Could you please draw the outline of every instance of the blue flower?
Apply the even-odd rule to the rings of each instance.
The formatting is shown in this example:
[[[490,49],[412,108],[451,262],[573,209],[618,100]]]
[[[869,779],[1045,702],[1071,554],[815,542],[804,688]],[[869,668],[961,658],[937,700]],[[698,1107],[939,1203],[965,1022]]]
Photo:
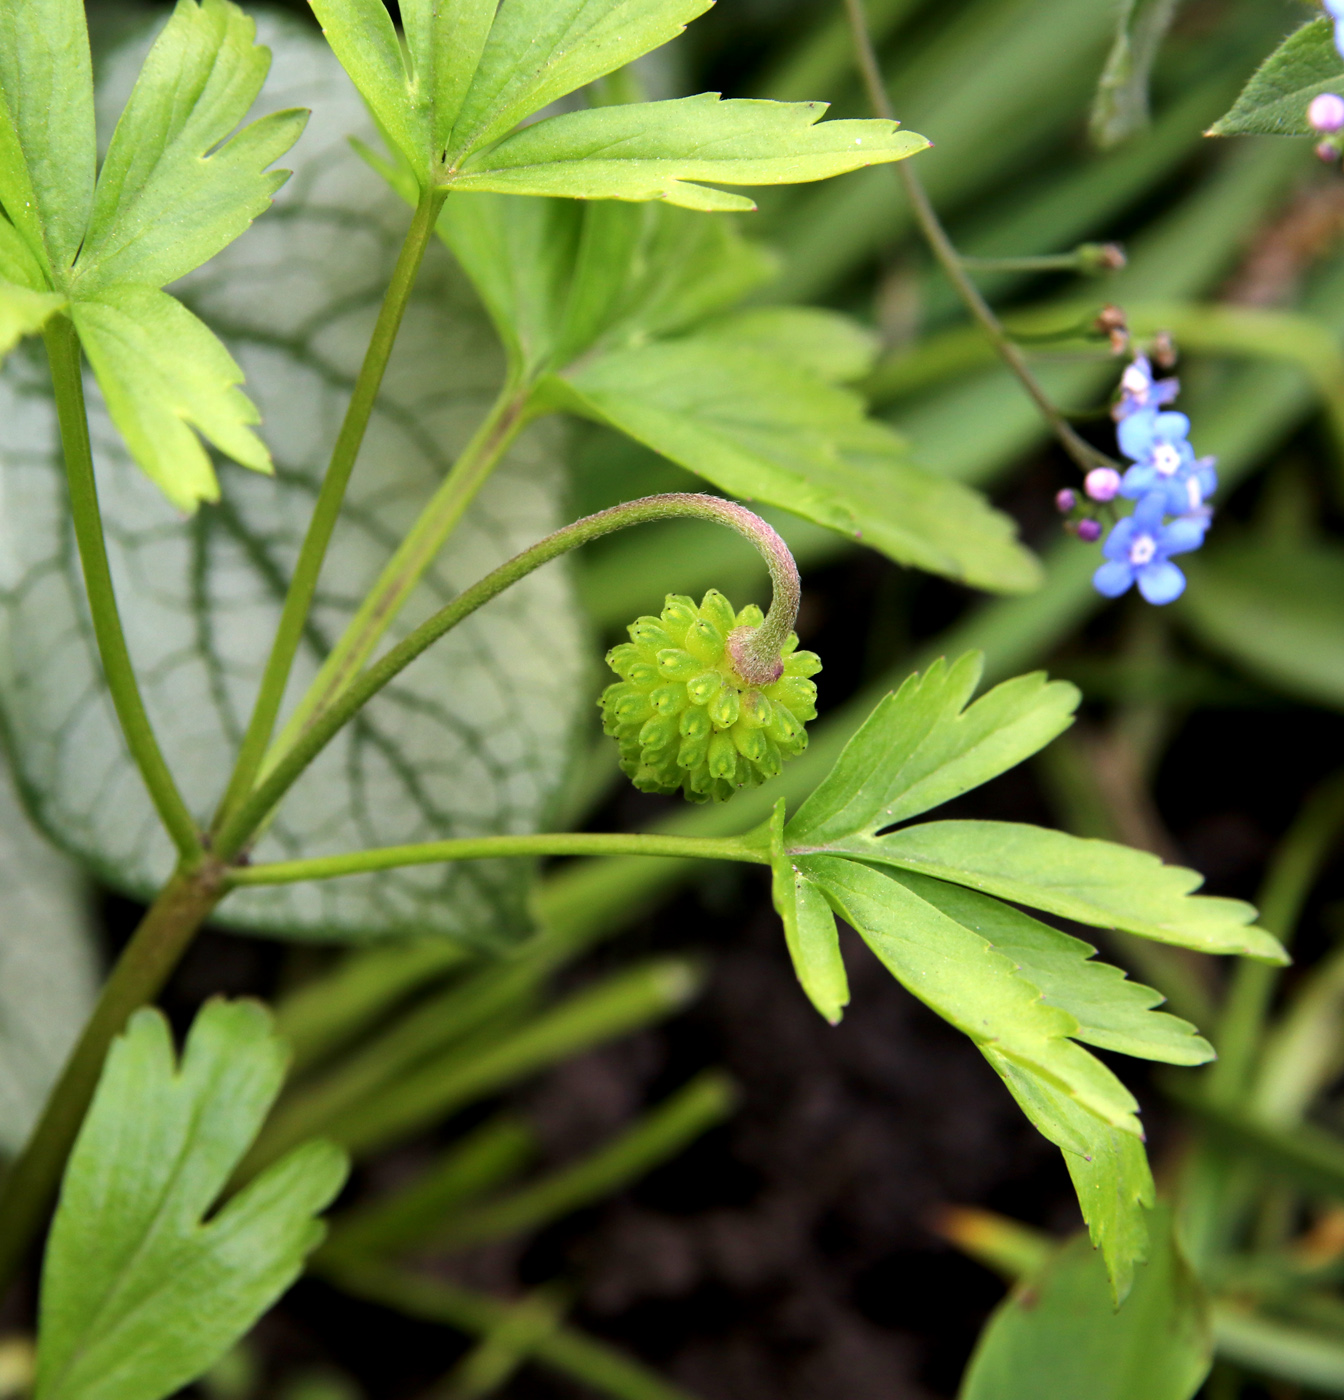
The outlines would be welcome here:
[[[1344,0],[1324,0],[1324,5],[1334,22],[1335,45],[1340,54],[1344,57]]]
[[[1112,410],[1112,416],[1118,422],[1135,413],[1159,408],[1173,401],[1179,392],[1179,383],[1176,379],[1154,380],[1150,363],[1146,356],[1137,356],[1124,372],[1120,383],[1121,397]],[[1344,0],[1339,1],[1344,7]]]
[[[1173,602],[1184,590],[1187,581],[1180,569],[1169,560],[1169,556],[1198,549],[1203,542],[1210,515],[1204,511],[1163,524],[1164,502],[1163,492],[1154,492],[1141,499],[1132,515],[1120,521],[1113,529],[1103,545],[1103,553],[1108,561],[1095,570],[1093,585],[1104,596],[1114,598],[1124,593],[1136,582],[1143,597],[1150,603],[1158,605]]]
[[[1120,493],[1128,499],[1141,499],[1154,492],[1160,494],[1167,513],[1179,516],[1199,509],[1216,488],[1217,481],[1213,458],[1195,458],[1193,449],[1187,440],[1190,424],[1186,415],[1175,412],[1140,411],[1123,418],[1116,429],[1120,448],[1135,464],[1125,472]]]

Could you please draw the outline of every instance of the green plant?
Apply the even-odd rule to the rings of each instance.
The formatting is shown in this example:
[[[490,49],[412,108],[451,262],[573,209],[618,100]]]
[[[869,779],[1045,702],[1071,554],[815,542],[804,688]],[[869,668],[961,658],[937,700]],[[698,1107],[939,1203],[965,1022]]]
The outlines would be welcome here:
[[[717,784],[775,786],[669,830],[635,835],[547,831],[583,692],[567,601],[528,576],[563,553],[630,525],[688,515],[770,541],[770,527],[722,498],[656,493],[553,529],[554,495],[519,471],[532,496],[490,537],[487,488],[509,452],[546,452],[536,421],[566,413],[617,431],[727,492],[779,507],[893,560],[1000,592],[1030,591],[1043,575],[1006,520],[952,474],[927,472],[850,387],[872,361],[864,335],[840,314],[739,303],[768,284],[772,260],[723,219],[749,202],[714,185],[801,183],[918,154],[925,142],[892,124],[860,5],[849,4],[876,118],[819,122],[817,106],[697,97],[642,104],[593,86],[588,107],[518,126],[555,99],[602,80],[677,33],[702,3],[471,4],[404,9],[406,52],[381,4],[316,6],[331,45],[374,117],[359,152],[413,212],[363,355],[336,352],[321,372],[349,396],[327,466],[281,464],[274,490],[212,467],[193,429],[245,467],[269,469],[238,365],[206,323],[248,348],[250,392],[321,358],[350,289],[320,289],[321,314],[274,328],[248,304],[289,249],[249,265],[223,253],[277,190],[272,164],[296,139],[303,118],[284,112],[231,135],[262,83],[266,62],[247,21],[228,4],[183,0],[147,60],[95,182],[91,83],[81,12],[61,3],[4,10],[0,331],[45,336],[70,498],[39,486],[23,572],[62,579],[68,617],[88,612],[99,655],[70,672],[22,587],[11,604],[14,647],[0,695],[20,783],[44,825],[93,870],[152,904],[0,1193],[7,1271],[39,1229],[101,1073],[106,1050],[212,914],[285,937],[360,940],[418,929],[496,949],[527,934],[527,906],[501,861],[548,856],[635,857],[624,869],[580,867],[540,895],[544,924],[588,878],[608,901],[700,859],[767,867],[799,981],[824,1017],[838,1020],[848,996],[834,919],[851,923],[898,979],[976,1043],[1035,1125],[1063,1150],[1117,1301],[1146,1253],[1152,1186],[1132,1096],[1083,1044],[1189,1066],[1210,1057],[1207,1042],[1082,944],[1014,906],[1189,949],[1283,960],[1248,904],[1193,895],[1199,877],[1122,846],[1015,823],[911,821],[1036,754],[1070,724],[1078,691],[1035,674],[1005,681],[971,704],[983,663],[959,644],[879,702],[842,748],[840,720],[784,772],[769,748],[703,758]],[[284,1101],[242,1164],[245,1176],[318,1131],[359,1152],[557,1053],[574,1036],[638,1022],[633,983],[503,1036],[487,1022],[455,1070],[437,1065],[370,1099],[370,1065]],[[445,474],[387,471],[387,446],[365,493],[355,469],[372,424],[435,465],[445,430],[432,394],[383,387],[399,328],[457,338],[454,368],[480,321],[433,244],[447,243],[503,343],[502,385]],[[134,667],[117,600],[148,610],[165,583],[142,563],[164,539],[191,553],[187,608],[208,700],[204,725],[181,723],[169,665]],[[557,1306],[544,1297],[502,1319],[477,1302],[428,1302],[416,1280],[355,1265],[338,1232],[317,1267],[492,1334],[465,1385],[497,1384],[509,1355],[556,1340]],[[1110,461],[1078,433],[973,281],[914,174],[898,166],[912,211],[940,264],[1065,450],[1089,472]],[[325,129],[326,144],[266,228],[336,226],[319,185],[332,172],[369,202],[341,209],[343,228],[376,240],[392,215]],[[721,628],[739,678],[769,699],[797,607],[780,566],[769,621],[748,610]],[[217,500],[184,524],[123,471],[101,509],[83,397],[82,348],[129,456],[179,508]],[[49,702],[83,674],[101,732],[92,761],[117,802],[88,804],[87,776],[66,767]],[[949,337],[877,367],[867,384],[876,402],[976,363],[979,345]],[[275,641],[240,686],[224,625],[230,588],[262,598]],[[1018,611],[1028,650],[1087,592],[1073,554]],[[678,786],[643,709],[621,737],[637,779]],[[501,733],[488,701],[452,694],[473,646],[514,714]],[[277,550],[261,526],[276,503],[303,531],[298,551]],[[23,349],[9,371],[16,401],[47,411]],[[185,288],[201,317],[160,289],[221,252],[223,259]],[[343,536],[355,539],[353,585],[323,568]],[[313,39],[279,31],[281,43],[338,81]],[[204,1348],[188,1367],[140,1382],[147,1398],[211,1361]],[[66,511],[76,533],[84,593],[60,550]],[[467,736],[449,763],[430,756],[450,733]],[[267,421],[301,430],[277,394]],[[527,789],[483,812],[478,793]],[[590,884],[584,918],[596,929],[604,916]],[[114,592],[106,534],[126,575]],[[1182,292],[1154,276],[1153,302]],[[1223,347],[1239,328],[1205,323]],[[515,1199],[502,1220],[536,1219]],[[423,342],[431,379],[443,351]],[[770,743],[801,747],[789,724]],[[1256,354],[1274,328],[1253,322]],[[23,451],[48,457],[35,428]]]

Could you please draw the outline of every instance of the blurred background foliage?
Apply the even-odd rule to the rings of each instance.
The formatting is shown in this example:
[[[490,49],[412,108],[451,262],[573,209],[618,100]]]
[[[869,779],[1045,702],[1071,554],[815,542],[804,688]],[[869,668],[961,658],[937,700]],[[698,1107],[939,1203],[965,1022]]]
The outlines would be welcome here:
[[[934,657],[984,649],[988,683],[1036,667],[1077,682],[1086,698],[1080,723],[1035,763],[962,800],[955,816],[1017,817],[1127,841],[1205,871],[1209,891],[1258,899],[1299,960],[1280,980],[1117,938],[1104,948],[1220,1044],[1219,1065],[1170,1080],[1125,1069],[1143,1103],[1159,1182],[1174,1202],[1196,1270],[1216,1296],[1211,1397],[1344,1393],[1344,960],[1344,864],[1339,859],[1344,757],[1344,179],[1297,140],[1203,138],[1264,55],[1313,9],[1277,0],[1186,0],[1154,59],[1147,125],[1130,113],[1090,132],[1092,101],[1113,44],[1117,7],[1096,0],[868,0],[889,90],[901,121],[934,141],[918,170],[960,250],[982,258],[1063,253],[1086,241],[1123,242],[1129,265],[1104,278],[1008,271],[978,277],[1010,327],[1085,327],[1107,302],[1121,307],[1140,342],[1170,331],[1196,444],[1220,458],[1219,518],[1182,599],[1168,610],[1102,600],[1089,586],[1097,553],[1061,532],[1052,497],[1078,477],[1017,383],[997,364],[923,247],[889,170],[764,194],[744,229],[776,250],[780,271],[760,300],[833,306],[873,329],[881,352],[858,386],[928,468],[990,492],[1046,563],[1043,587],[1001,600],[889,564],[860,545],[773,512],[806,572],[801,638],[825,660],[813,747],[780,781],[725,808],[694,809],[627,791],[597,730],[575,760],[563,819],[609,829],[741,830],[780,796],[806,793],[879,694]],[[329,956],[220,933],[205,938],[175,978],[168,1005],[183,1025],[207,991],[276,997],[298,1067],[251,1165],[314,1129],[342,1136],[360,1161],[352,1196],[310,1279],[202,1384],[210,1400],[568,1394],[719,1400],[914,1400],[955,1394],[978,1331],[1004,1291],[992,1271],[1019,1277],[1079,1223],[1058,1157],[1023,1124],[980,1057],[849,946],[855,1006],[839,1029],[822,1025],[793,984],[764,883],[749,871],[623,859],[564,863],[546,872],[534,901],[545,935],[528,956],[499,966],[432,941]],[[836,116],[866,112],[836,0],[723,0],[638,73],[651,96],[700,91],[831,102]],[[592,689],[598,694],[600,645],[671,590],[764,601],[765,579],[750,548],[712,528],[678,522],[603,541],[574,566],[594,635]],[[583,426],[572,433],[572,514],[659,490],[694,489],[692,477],[610,433]],[[1096,337],[1030,346],[1040,377],[1087,438],[1111,448],[1107,401],[1122,365]],[[111,897],[100,902],[106,949],[125,936],[135,910]],[[0,1342],[0,1393],[22,1389],[22,1342]],[[22,1298],[0,1332],[23,1331]]]

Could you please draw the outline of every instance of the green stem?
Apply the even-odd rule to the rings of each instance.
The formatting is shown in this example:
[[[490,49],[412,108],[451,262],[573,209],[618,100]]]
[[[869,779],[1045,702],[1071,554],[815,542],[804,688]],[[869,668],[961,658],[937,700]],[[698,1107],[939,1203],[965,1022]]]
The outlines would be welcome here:
[[[82,382],[80,346],[72,321],[61,315],[49,322],[44,335],[51,370],[68,483],[71,511],[94,632],[107,684],[125,740],[160,817],[184,860],[200,858],[202,848],[197,825],[184,801],[160,749],[144,705],[121,624],[106,549],[90,443]]]
[[[488,414],[382,572],[328,657],[261,765],[260,776],[265,777],[296,740],[355,677],[444,544],[469,505],[525,423],[529,390],[512,380],[503,389]]]
[[[352,682],[306,730],[219,833],[215,848],[225,861],[237,856],[283,795],[340,729],[379,691],[433,643],[490,600],[539,567],[565,553],[612,532],[653,521],[674,518],[695,518],[715,521],[737,531],[752,542],[768,563],[774,591],[770,610],[759,629],[740,629],[728,639],[737,668],[745,680],[763,683],[778,676],[782,667],[779,649],[795,623],[801,588],[796,567],[782,539],[769,525],[738,504],[708,495],[681,493],[642,498],[589,516],[557,531],[487,575],[422,624]]]
[[[1085,471],[1098,466],[1116,467],[1114,460],[1090,445],[1074,430],[1034,376],[1025,359],[967,273],[964,263],[948,236],[909,160],[896,162],[894,167],[903,185],[918,226],[952,286],[1013,374],[1018,378],[1066,452]],[[887,120],[896,120],[884,84],[864,9],[864,0],[845,0],[853,42],[856,63],[874,114]]]
[[[445,191],[431,189],[422,194],[396,264],[339,433],[297,561],[249,725],[215,823],[216,829],[248,797],[266,753],[303,633],[326,553],[410,296],[445,197]]]
[[[1310,796],[1276,850],[1257,901],[1263,924],[1289,946],[1308,894],[1344,826],[1344,772],[1327,780]],[[1281,970],[1243,959],[1238,963],[1217,1036],[1219,1060],[1209,1074],[1208,1091],[1218,1102],[1239,1103],[1257,1060],[1269,1007]]]
[[[1119,245],[1112,243],[1107,244],[1085,243],[1066,253],[1051,255],[1035,255],[1011,257],[978,257],[959,254],[960,265],[966,270],[989,273],[1030,273],[1056,271],[1070,271],[1094,275],[1122,269],[1126,264],[1125,254]]]
[[[542,833],[457,839],[352,852],[334,856],[241,867],[230,873],[230,886],[265,885],[334,878],[415,865],[503,857],[633,855],[769,863],[769,854],[739,838],[718,839],[645,834],[599,833]]]
[[[24,1149],[12,1163],[0,1186],[0,1295],[9,1282],[39,1230],[56,1194],[60,1175],[98,1081],[108,1047],[134,1010],[155,998],[195,934],[224,893],[220,866],[212,862],[192,871],[178,870],[143,918],[103,988],[93,1012],[69,1058]]]

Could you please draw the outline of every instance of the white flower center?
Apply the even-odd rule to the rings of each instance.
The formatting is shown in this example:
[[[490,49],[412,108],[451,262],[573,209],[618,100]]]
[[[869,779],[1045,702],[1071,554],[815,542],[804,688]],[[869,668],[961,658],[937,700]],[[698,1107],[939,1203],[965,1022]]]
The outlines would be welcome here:
[[[1151,562],[1156,552],[1156,542],[1152,536],[1145,534],[1138,536],[1131,545],[1129,551],[1129,562],[1138,568]]]
[[[1152,465],[1158,473],[1164,476],[1171,476],[1178,470],[1181,464],[1181,456],[1178,450],[1172,445],[1163,443],[1154,447],[1151,455]]]

